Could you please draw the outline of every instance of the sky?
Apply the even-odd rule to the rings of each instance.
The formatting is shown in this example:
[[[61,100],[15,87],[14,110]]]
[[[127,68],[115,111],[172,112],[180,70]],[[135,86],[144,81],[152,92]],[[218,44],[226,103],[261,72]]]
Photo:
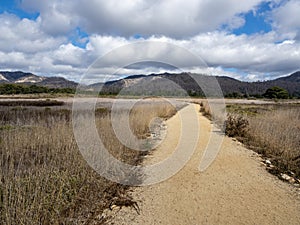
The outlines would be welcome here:
[[[228,76],[242,80],[249,81],[266,80],[288,75],[300,69],[300,0],[166,0],[162,1],[156,0],[62,0],[41,1],[32,0],[0,0],[0,70],[14,71],[19,70],[45,76],[61,76],[78,82],[95,61],[118,47],[139,42],[149,42],[149,48],[152,54],[158,54],[163,58],[170,58],[170,51],[166,48],[152,48],[150,43],[157,42],[169,43],[189,51],[205,61],[206,68],[190,64],[188,60],[173,52],[175,58],[180,59],[180,70],[197,73],[203,73]],[[114,79],[128,75],[170,72],[178,72],[173,66],[164,66],[160,63],[142,63],[137,66],[128,66],[117,71],[112,61],[98,71],[92,82],[101,81],[105,75],[110,75]],[[128,54],[121,54],[116,56],[121,65],[128,60]],[[140,48],[131,48],[131,54],[139,54]]]

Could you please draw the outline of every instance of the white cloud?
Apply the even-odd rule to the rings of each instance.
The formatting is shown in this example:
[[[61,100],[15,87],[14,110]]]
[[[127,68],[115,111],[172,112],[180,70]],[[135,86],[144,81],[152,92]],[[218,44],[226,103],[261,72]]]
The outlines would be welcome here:
[[[273,26],[277,29],[280,33],[289,38],[295,38],[299,40],[300,40],[300,1],[298,0],[289,0],[274,10],[272,13]]]
[[[236,78],[248,80],[257,79],[264,79],[264,75],[269,74],[268,76],[277,76],[281,74],[285,74],[299,69],[300,53],[300,47],[299,43],[292,41],[286,41],[279,44],[275,44],[277,37],[275,33],[270,33],[262,35],[247,36],[245,35],[239,36],[227,34],[223,32],[215,32],[202,34],[190,39],[184,40],[177,40],[165,37],[157,37],[153,36],[145,41],[152,41],[142,49],[137,46],[126,48],[126,51],[121,51],[116,54],[110,55],[109,60],[101,61],[102,69],[95,71],[100,74],[111,74],[116,72],[119,68],[114,67],[117,65],[126,65],[129,59],[143,54],[146,58],[155,55],[162,59],[172,59],[179,68],[187,71],[207,73],[218,75],[229,75]],[[132,39],[126,39],[121,37],[101,36],[94,36],[88,45],[88,49],[85,53],[95,60],[97,55],[102,56],[109,51],[121,46],[139,41]],[[185,48],[203,59],[204,62],[208,64],[207,68],[200,68],[189,59],[184,58],[173,49],[173,50],[163,45],[154,45],[150,43],[154,41],[167,42]],[[148,74],[152,72],[175,71],[164,68],[147,66],[147,67],[126,68],[118,71],[119,74],[139,74],[143,73]],[[225,68],[236,68],[237,72],[228,72]]]
[[[124,36],[129,37],[138,34],[146,36],[157,35],[163,35],[176,38],[188,37],[196,35],[202,32],[212,31],[225,24],[232,28],[235,28],[243,25],[245,20],[238,15],[255,9],[256,6],[266,0],[249,0],[245,1],[227,0],[216,0],[212,1],[202,0],[168,0],[162,1],[154,0],[126,0],[121,2],[117,0],[92,0],[88,1],[80,0],[69,0],[57,1],[59,0],[48,1],[42,4],[33,0],[25,0],[21,2],[23,8],[29,10],[38,10],[42,13],[39,18],[42,26],[46,32],[54,35],[66,32],[75,26],[79,26],[91,33],[102,35]]]
[[[165,37],[157,37],[153,36],[145,40],[163,42],[167,42],[185,48],[203,59],[208,66],[208,70],[204,70],[196,65],[192,60],[184,58],[180,53],[173,50],[164,45],[153,45],[150,43],[146,48],[142,49],[136,46],[110,56],[109,60],[104,62],[102,70],[97,72],[101,74],[115,73],[117,69],[114,65],[127,65],[128,59],[141,55],[147,57],[155,55],[162,59],[172,59],[179,68],[187,71],[196,72],[210,72],[217,75],[229,75],[232,77],[244,79],[256,79],[255,74],[263,80],[263,74],[267,73],[276,76],[294,71],[299,69],[300,54],[300,43],[291,40],[278,44],[273,43],[277,40],[275,32],[263,35],[248,36],[244,35],[238,36],[221,32],[213,32],[198,35],[198,36],[185,40],[177,40]],[[67,76],[74,74],[73,79],[78,80],[80,75],[86,70],[93,61],[114,49],[127,44],[143,41],[144,40],[126,39],[122,37],[102,36],[93,35],[85,50],[70,44],[62,44],[51,49],[38,52],[35,55],[27,52],[14,52],[6,53],[0,50],[0,65],[5,65],[12,68],[18,68],[22,67],[28,71],[49,74],[64,74]],[[141,68],[127,68],[118,72],[121,74],[136,74],[169,71],[171,71],[165,68],[148,67]],[[223,69],[234,68],[249,76],[240,76],[238,72],[230,73]]]
[[[85,50],[84,50],[69,43],[70,44],[65,45],[61,45],[57,50],[54,50],[52,56],[54,65],[68,65],[76,67],[81,67],[85,65],[86,65],[85,54]]]
[[[266,34],[246,35],[239,36],[217,29],[224,24],[231,29],[242,26],[246,20],[240,14],[256,9],[257,5],[266,0],[251,0],[247,1],[227,0],[217,0],[213,1],[201,0],[192,0],[188,2],[183,0],[152,1],[148,0],[126,0],[122,2],[114,0],[107,1],[99,0],[84,1],[80,0],[58,0],[48,1],[22,0],[22,7],[28,11],[41,12],[36,20],[21,19],[14,15],[6,13],[0,15],[0,69],[21,69],[39,74],[60,75],[77,80],[86,70],[93,61],[114,49],[124,45],[145,40],[171,43],[187,49],[200,57],[208,64],[208,68],[200,68],[191,61],[181,57],[181,55],[165,46],[150,45],[142,51],[138,48],[129,49],[121,54],[113,55],[99,73],[104,74],[114,73],[118,68],[114,68],[114,63],[128,62],[128,58],[138,55],[156,55],[162,58],[172,58],[177,65],[188,71],[226,75],[245,80],[262,79],[267,73],[270,77],[288,73],[299,69],[300,53],[300,44],[298,39],[300,23],[299,13],[300,9],[299,1],[292,0],[280,5],[278,0],[273,0],[274,10],[270,15],[274,24],[275,30]],[[80,48],[71,43],[70,35],[77,27],[90,32],[86,47]],[[170,71],[166,68],[148,66],[143,68],[126,68],[118,71],[119,75],[124,75]],[[136,39],[130,36],[136,34],[146,35],[144,38]],[[235,68],[237,72],[228,72],[227,68]]]
[[[116,48],[130,43],[130,40],[126,39],[127,38],[116,36],[118,37],[108,36],[97,35],[93,35],[89,37],[89,42],[87,45],[86,49],[97,54],[97,56],[101,56]]]
[[[1,35],[0,42],[0,50],[6,52],[13,52],[34,53],[42,51],[50,50],[59,46],[63,42],[67,39],[63,37],[55,38],[50,36],[46,34],[41,30],[39,22],[34,21],[26,19],[20,19],[14,15],[4,13],[6,14],[0,14],[0,31]]]
[[[55,36],[65,35],[77,26],[78,17],[74,13],[74,9],[75,5],[72,4],[72,1],[68,0],[59,1],[61,0],[46,1],[23,0],[21,3],[21,7],[25,10],[32,12],[39,12],[40,14],[37,20],[40,25],[42,30],[46,33],[50,35]]]

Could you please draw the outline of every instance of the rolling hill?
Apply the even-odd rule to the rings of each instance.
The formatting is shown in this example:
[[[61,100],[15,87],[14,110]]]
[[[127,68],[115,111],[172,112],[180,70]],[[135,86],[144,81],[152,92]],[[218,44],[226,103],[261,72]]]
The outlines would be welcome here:
[[[38,76],[31,73],[25,73],[21,71],[12,72],[4,71],[0,71],[0,84],[18,84],[31,85],[35,84],[36,85],[43,86],[51,88],[76,88],[78,84],[76,82],[70,81],[62,77],[50,77]]]
[[[289,76],[267,81],[255,82],[248,82],[240,81],[236,79],[224,76],[214,76],[214,77],[198,74],[191,74],[186,73],[174,74],[167,73],[159,74],[153,74],[146,76],[143,75],[131,76],[118,80],[105,83],[101,83],[93,84],[89,86],[92,90],[101,89],[102,94],[116,94],[120,92],[124,94],[139,95],[155,95],[159,94],[164,95],[184,95],[184,89],[189,95],[200,96],[204,96],[203,92],[198,85],[200,83],[203,88],[212,82],[213,82],[214,78],[217,80],[222,90],[224,95],[229,97],[256,96],[256,97],[262,95],[269,88],[275,86],[281,87],[287,90],[291,96],[300,97],[300,72],[295,72]]]
[[[224,76],[210,76],[199,74],[182,73],[176,74],[167,73],[146,75],[137,75],[129,76],[125,78],[104,83],[97,83],[82,87],[86,90],[96,91],[101,90],[101,94],[107,94],[142,95],[146,95],[183,96],[187,94],[193,96],[203,96],[204,94],[201,88],[213,89],[210,85],[216,79],[220,86],[224,95],[228,97],[234,97],[253,96],[257,97],[262,95],[269,88],[275,86],[281,87],[287,90],[292,97],[300,97],[300,70],[288,76],[266,81],[254,82],[247,82]],[[50,77],[38,76],[31,73],[25,73],[20,71],[14,72],[0,71],[0,84],[19,84],[30,85],[34,84],[39,86],[43,86],[51,88],[76,88],[78,83],[66,79],[61,77]],[[214,96],[213,90],[208,94]],[[202,84],[200,89],[198,84]]]

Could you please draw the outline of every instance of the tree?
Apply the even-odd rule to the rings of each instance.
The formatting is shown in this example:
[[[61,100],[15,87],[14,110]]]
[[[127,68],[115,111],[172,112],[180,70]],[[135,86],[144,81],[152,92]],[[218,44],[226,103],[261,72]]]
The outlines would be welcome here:
[[[273,99],[287,99],[289,98],[289,94],[288,91],[280,87],[276,86],[270,88],[269,87],[263,95],[263,97]]]

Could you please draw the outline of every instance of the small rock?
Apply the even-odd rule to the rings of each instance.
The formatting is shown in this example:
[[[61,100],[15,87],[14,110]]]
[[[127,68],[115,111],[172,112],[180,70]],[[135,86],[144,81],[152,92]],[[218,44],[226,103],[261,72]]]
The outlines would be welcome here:
[[[294,178],[292,177],[288,180],[290,184],[291,183],[294,184],[296,182]]]
[[[113,210],[118,210],[122,207],[116,205],[112,205],[111,207],[110,205],[110,209]]]
[[[268,166],[270,169],[274,169],[275,167],[275,166],[271,164]]]
[[[265,162],[261,161],[260,160],[260,164],[263,164],[261,165],[266,166]]]
[[[296,181],[294,178],[289,176],[290,175],[285,174],[281,174],[281,178],[289,182],[290,183],[294,184]]]
[[[281,178],[287,181],[290,179],[292,178],[286,174],[282,174],[281,172]]]
[[[265,160],[265,162],[267,165],[271,165],[272,164],[270,160],[266,159],[268,160]]]

